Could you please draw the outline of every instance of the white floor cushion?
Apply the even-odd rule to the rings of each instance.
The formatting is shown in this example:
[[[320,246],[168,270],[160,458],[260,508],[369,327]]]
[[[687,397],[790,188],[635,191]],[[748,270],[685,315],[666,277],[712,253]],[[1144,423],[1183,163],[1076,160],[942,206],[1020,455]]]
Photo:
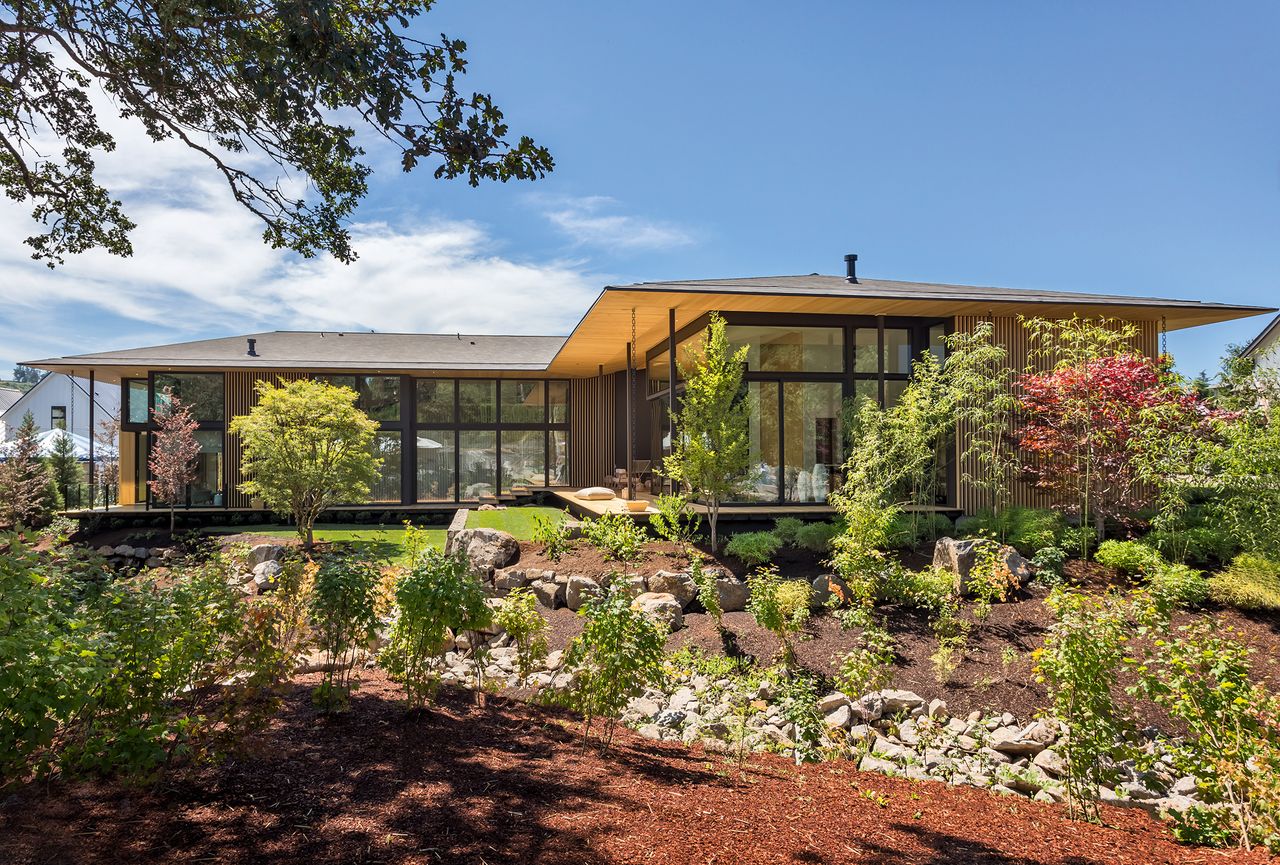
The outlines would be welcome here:
[[[579,489],[574,496],[580,500],[610,500],[615,498],[615,491],[605,487],[596,486]]]

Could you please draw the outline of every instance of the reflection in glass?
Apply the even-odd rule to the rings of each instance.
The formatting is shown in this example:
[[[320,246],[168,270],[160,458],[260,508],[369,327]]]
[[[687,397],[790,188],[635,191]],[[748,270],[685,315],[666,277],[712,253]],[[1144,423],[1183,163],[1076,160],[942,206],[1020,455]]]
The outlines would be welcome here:
[[[416,432],[417,482],[417,498],[419,502],[440,501],[451,501],[455,499],[455,433],[451,430],[437,430],[425,429]]]
[[[779,489],[779,466],[778,439],[779,429],[778,406],[778,384],[774,382],[748,382],[748,395],[752,408],[749,424],[750,452],[750,463],[753,476],[752,485],[741,497],[741,501],[777,501]]]
[[[146,424],[149,419],[148,396],[148,384],[146,380],[135,379],[127,382],[126,394],[127,406],[127,422],[133,424]]]
[[[937,359],[940,363],[946,360],[946,324],[939,323],[932,325],[928,328],[928,349]]]
[[[886,328],[884,332],[885,346],[885,361],[884,372],[889,373],[910,373],[912,357],[910,331],[906,329]]]
[[[878,355],[879,351],[879,333],[877,328],[856,328],[854,337],[855,347],[855,356],[854,371],[860,373],[879,373]]]
[[[844,368],[844,332],[841,328],[732,325],[727,328],[727,336],[734,349],[746,346],[748,369],[753,372],[842,372]]]
[[[495,423],[497,419],[496,408],[496,382],[491,380],[459,380],[459,402],[460,422],[465,423]]]
[[[502,434],[501,451],[502,461],[501,491],[508,492],[514,487],[541,487],[546,485],[545,462],[545,445],[546,439],[544,430],[505,430]]]
[[[908,383],[906,380],[886,380],[885,385],[885,408],[890,408],[897,404]]]
[[[504,380],[499,383],[501,398],[501,420],[502,424],[525,423],[543,423],[545,418],[544,389],[542,381]]]
[[[223,377],[221,373],[178,374],[166,373],[156,373],[154,379],[155,408],[159,409],[168,405],[168,394],[172,393],[184,404],[190,407],[196,420],[204,422],[215,422],[224,420],[224,404]]]
[[[455,406],[454,380],[450,379],[417,379],[416,384],[416,410],[417,420],[419,424],[440,423],[453,423]]]
[[[382,460],[378,475],[371,489],[370,500],[374,502],[401,502],[401,483],[402,449],[401,434],[397,432],[378,432],[374,438],[373,447],[374,455]]]
[[[568,381],[547,381],[548,419],[549,423],[565,423],[567,419],[567,409],[569,385]]]
[[[483,495],[491,495],[497,490],[497,478],[498,472],[496,430],[480,430],[478,431],[462,431],[459,435],[459,453],[461,473],[460,483],[462,500],[474,500]]]
[[[567,430],[550,430],[549,435],[549,447],[550,463],[547,474],[547,486],[557,486],[567,484]]]
[[[786,502],[825,502],[836,483],[836,472],[842,462],[840,437],[841,385],[837,382],[788,382],[783,384],[784,418],[784,462],[786,474]]]

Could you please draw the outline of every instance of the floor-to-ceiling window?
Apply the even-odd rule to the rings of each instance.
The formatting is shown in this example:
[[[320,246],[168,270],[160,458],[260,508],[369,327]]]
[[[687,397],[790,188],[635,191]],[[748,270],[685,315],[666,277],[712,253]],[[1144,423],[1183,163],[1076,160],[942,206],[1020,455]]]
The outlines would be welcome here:
[[[200,449],[196,457],[194,477],[178,505],[196,507],[223,507],[226,503],[226,471],[224,454],[225,418],[224,376],[220,373],[152,373],[147,389],[141,380],[131,380],[126,383],[126,416],[131,425],[145,425],[154,432],[155,423],[150,411],[161,414],[175,403],[188,407],[198,424],[195,437]],[[151,435],[140,439],[142,451],[139,455],[139,470],[149,478],[148,466]],[[147,488],[147,498],[154,505],[169,505],[155,497]]]
[[[402,502],[407,464],[405,460],[404,443],[406,437],[405,380],[399,375],[362,375],[328,375],[321,377],[332,384],[349,388],[357,393],[356,406],[372,420],[378,422],[379,428],[371,445],[374,456],[380,460],[377,476],[370,490],[370,503],[398,504]]]
[[[749,431],[753,480],[740,499],[745,502],[824,503],[838,486],[844,458],[844,407],[858,398],[868,398],[887,408],[897,403],[908,382],[913,361],[926,351],[945,357],[946,322],[910,319],[837,316],[726,313],[728,339],[734,348],[746,348],[746,397],[753,405]],[[652,418],[671,397],[665,342],[649,352],[646,373]],[[686,327],[679,336],[681,349],[696,347],[700,334]],[[947,495],[944,483],[938,496],[944,501]],[[684,385],[675,383],[677,401]]]

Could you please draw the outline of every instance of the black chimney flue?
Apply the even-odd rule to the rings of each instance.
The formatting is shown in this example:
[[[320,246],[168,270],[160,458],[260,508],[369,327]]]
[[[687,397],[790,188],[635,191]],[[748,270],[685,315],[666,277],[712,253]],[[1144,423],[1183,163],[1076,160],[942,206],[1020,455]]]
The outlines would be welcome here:
[[[256,350],[256,338],[247,338],[248,349],[247,350],[247,355],[255,357],[258,356]]]
[[[847,275],[846,278],[849,283],[857,284],[858,280],[856,274],[856,263],[859,257],[855,254],[846,254],[844,257],[846,264]]]

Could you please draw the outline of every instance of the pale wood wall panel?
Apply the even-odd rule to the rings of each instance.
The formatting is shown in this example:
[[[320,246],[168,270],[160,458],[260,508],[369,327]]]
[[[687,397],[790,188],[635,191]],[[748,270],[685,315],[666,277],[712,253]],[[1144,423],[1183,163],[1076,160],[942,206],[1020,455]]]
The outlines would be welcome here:
[[[224,385],[225,403],[225,415],[228,425],[235,416],[247,414],[257,403],[255,388],[258,382],[267,381],[277,384],[308,378],[308,373],[264,370],[266,371],[227,371]],[[248,508],[251,504],[250,497],[239,490],[239,486],[246,480],[241,470],[243,447],[239,437],[227,432],[224,443],[224,456],[227,474],[227,484],[228,506],[234,508]]]
[[[620,400],[620,380],[625,374],[619,373],[580,379],[570,379],[569,414],[569,481],[575,487],[600,485],[615,466],[619,430],[618,417],[625,409]]]
[[[1027,331],[1016,316],[956,316],[954,329],[958,332],[971,332],[981,321],[992,321],[994,340],[1008,349],[1008,364],[1013,371],[1026,369],[1030,361],[1030,342]],[[984,491],[965,481],[965,475],[978,475],[979,467],[976,458],[963,459],[963,443],[968,441],[973,430],[963,421],[958,427],[956,461],[959,468],[957,484],[957,507],[967,513],[974,513],[990,504]],[[1161,324],[1159,320],[1137,320],[1130,322],[1139,328],[1134,347],[1146,356],[1155,358],[1160,350]],[[1048,496],[1022,481],[1014,481],[1012,503],[1016,505],[1046,507],[1052,504]],[[1005,385],[1011,390],[1014,385],[1014,375],[1009,375]],[[1048,364],[1042,363],[1038,368],[1045,368]]]

